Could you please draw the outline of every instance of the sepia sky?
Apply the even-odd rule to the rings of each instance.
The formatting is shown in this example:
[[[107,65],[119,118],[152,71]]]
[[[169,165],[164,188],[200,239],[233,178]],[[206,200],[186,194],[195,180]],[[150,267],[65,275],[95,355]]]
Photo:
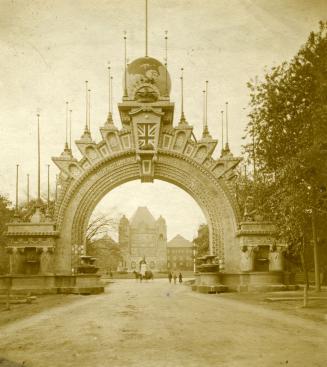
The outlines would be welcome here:
[[[100,140],[99,128],[105,121],[108,108],[107,66],[110,59],[114,78],[114,104],[121,100],[123,72],[123,30],[127,31],[129,61],[144,55],[144,0],[0,0],[0,140],[1,148],[0,173],[0,194],[7,194],[13,201],[15,190],[15,165],[20,163],[20,200],[25,200],[26,174],[30,173],[32,194],[36,193],[36,112],[41,112],[42,160],[42,181],[46,182],[46,168],[51,156],[58,156],[62,151],[65,139],[65,100],[69,101],[72,109],[72,140],[80,138],[85,122],[84,81],[88,79],[91,90],[91,131],[96,141]],[[242,136],[246,122],[246,108],[248,100],[247,81],[257,75],[261,76],[265,66],[271,67],[291,58],[305,41],[310,31],[318,28],[318,23],[327,13],[327,1],[321,0],[149,0],[149,55],[161,60],[164,56],[164,31],[168,30],[168,67],[172,81],[171,100],[176,102],[175,121],[179,118],[180,67],[184,67],[185,103],[185,113],[189,123],[193,125],[197,136],[201,133],[202,109],[202,92],[205,80],[209,80],[208,123],[211,134],[216,137],[220,131],[220,111],[225,102],[229,100],[230,146],[234,154],[239,155]],[[179,231],[178,218],[185,218],[184,235],[191,240],[195,230],[193,226],[203,220],[202,214],[191,199],[179,190],[161,182],[146,186],[133,182],[108,195],[98,207],[117,211],[122,198],[126,199],[124,209],[130,216],[138,205],[154,206],[155,215],[159,212],[158,203],[152,202],[159,194],[167,199],[162,202],[167,206],[161,211],[170,217],[170,236]],[[51,169],[52,179],[58,171],[52,163]],[[115,123],[120,126],[116,107],[114,113]],[[74,147],[74,156],[81,157]]]

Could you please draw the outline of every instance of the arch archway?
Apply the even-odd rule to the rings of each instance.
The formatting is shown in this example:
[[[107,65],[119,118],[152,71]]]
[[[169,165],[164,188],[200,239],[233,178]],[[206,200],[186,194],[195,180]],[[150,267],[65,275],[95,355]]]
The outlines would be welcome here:
[[[79,161],[74,158],[71,150],[67,146],[61,156],[53,159],[61,171],[61,187],[59,199],[56,205],[56,222],[60,235],[56,245],[55,263],[57,272],[70,272],[84,247],[86,227],[92,212],[99,201],[114,188],[128,181],[139,179],[143,182],[151,182],[155,180],[162,180],[178,186],[192,196],[204,213],[209,227],[209,241],[210,251],[225,263],[225,270],[238,271],[240,251],[236,234],[240,217],[235,197],[234,184],[236,175],[235,168],[240,161],[231,154],[228,147],[224,150],[221,158],[213,160],[212,155],[218,141],[213,139],[205,125],[200,141],[195,139],[192,127],[187,122],[183,113],[177,126],[173,127],[174,104],[169,101],[169,74],[164,65],[154,59],[148,57],[135,60],[128,67],[125,77],[125,91],[122,103],[117,104],[123,129],[119,130],[115,127],[110,111],[107,121],[100,129],[103,140],[98,143],[93,142],[87,123],[83,136],[75,143],[84,157]],[[159,77],[154,80],[148,78],[147,70],[155,70]]]
[[[130,181],[140,179],[140,168],[134,150],[128,150],[102,159],[90,167],[76,179],[76,176],[67,177],[62,188],[63,193],[57,209],[57,224],[60,236],[57,242],[56,253],[56,271],[62,273],[70,272],[78,257],[83,251],[85,244],[85,233],[89,219],[94,209],[101,199],[114,188]],[[154,171],[154,179],[162,180],[177,186],[192,196],[205,215],[209,228],[209,239],[210,251],[224,261],[227,268],[236,270],[239,262],[239,247],[237,242],[236,233],[238,226],[239,215],[237,207],[227,184],[223,178],[217,178],[213,172],[205,168],[193,159],[183,154],[166,150],[160,150],[157,155]]]

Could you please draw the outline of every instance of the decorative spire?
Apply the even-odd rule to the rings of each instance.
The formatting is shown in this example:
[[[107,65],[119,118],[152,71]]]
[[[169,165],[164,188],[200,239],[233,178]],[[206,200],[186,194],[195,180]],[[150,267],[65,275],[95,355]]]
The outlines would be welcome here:
[[[126,97],[128,96],[127,91],[127,33],[128,32],[124,31],[124,97]]]
[[[165,66],[166,70],[165,71],[165,78],[166,96],[168,96],[169,95],[168,90],[168,69],[167,71],[168,65],[168,32],[166,29],[165,34],[165,56],[164,60],[165,62]]]
[[[223,156],[224,152],[224,119],[223,114],[224,116],[224,112],[223,110],[219,111],[221,112],[221,139],[222,143],[221,156]]]
[[[148,57],[148,0],[145,0],[145,57]]]
[[[69,127],[69,112],[68,108],[69,104],[67,100],[66,102],[66,108],[65,112],[66,116],[65,125],[65,141],[64,150],[61,155],[61,156],[66,157],[72,157],[70,146],[71,145],[71,141],[70,140],[70,144],[68,144],[68,130],[70,130]],[[70,138],[71,140],[71,135],[70,134]]]
[[[226,137],[225,152],[230,152],[228,137],[228,102],[225,103],[226,113]]]
[[[38,112],[37,117],[37,136],[38,154],[38,178],[37,195],[37,205],[40,205],[41,201],[40,196],[40,120],[40,115]]]
[[[14,217],[14,221],[19,222],[20,220],[18,212],[18,187],[19,171],[19,166],[20,165],[16,164],[16,197],[15,208]]]
[[[88,81],[85,81],[85,103],[86,110],[85,121],[85,125],[84,132],[82,136],[82,139],[87,140],[91,140],[91,135],[89,129],[89,94]]]
[[[72,111],[70,108],[69,113],[69,146],[70,152],[72,148],[71,149],[72,145],[71,147],[72,130]]]
[[[206,86],[204,91],[203,89],[203,130],[202,137],[203,139],[207,138],[211,138],[208,128],[207,119],[207,111],[208,93],[208,81],[206,81]]]
[[[49,209],[50,199],[50,166],[48,163],[47,168],[47,205]]]
[[[66,101],[66,116],[65,133],[65,145],[64,150],[69,150],[68,141],[68,101]]]
[[[86,107],[85,111],[86,115],[85,116],[85,132],[88,131],[88,81],[85,81],[85,109]]]
[[[55,187],[55,199],[56,203],[58,199],[58,183],[59,177],[58,179],[58,174],[56,174]]]
[[[47,203],[46,214],[46,218],[49,219],[51,218],[50,211],[50,166],[48,163],[47,168]]]
[[[108,125],[113,125],[112,110],[112,82],[113,78],[111,75],[111,68],[110,63],[109,61],[108,72],[108,93],[108,115],[106,123]]]
[[[91,89],[88,89],[88,129],[91,133],[90,125],[91,121],[90,115],[91,116]]]
[[[187,122],[185,118],[184,111],[184,85],[183,68],[181,68],[181,78],[180,76],[181,84],[181,116],[180,120],[179,125],[183,125],[187,124]]]

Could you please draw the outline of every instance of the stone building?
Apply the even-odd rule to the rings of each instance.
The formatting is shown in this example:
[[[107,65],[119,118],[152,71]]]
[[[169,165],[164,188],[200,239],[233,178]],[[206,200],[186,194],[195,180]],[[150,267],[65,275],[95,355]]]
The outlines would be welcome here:
[[[123,256],[123,261],[122,268],[128,271],[139,270],[139,266],[142,259],[145,259],[149,269],[155,271],[167,270],[167,229],[165,219],[161,216],[156,220],[150,212],[147,207],[138,207],[133,216],[128,220],[125,215],[121,218],[119,225],[119,244],[120,244]]]
[[[168,242],[167,247],[167,266],[168,270],[193,270],[193,264],[194,260],[193,255],[193,243],[187,240],[180,235],[176,235],[173,239]]]

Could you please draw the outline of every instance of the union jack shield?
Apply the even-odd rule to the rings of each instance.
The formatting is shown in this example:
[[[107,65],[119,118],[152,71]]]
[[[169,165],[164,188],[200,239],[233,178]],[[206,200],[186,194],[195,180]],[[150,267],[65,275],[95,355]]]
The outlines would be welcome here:
[[[153,150],[155,147],[156,136],[157,124],[153,123],[138,123],[137,125],[138,139],[138,146],[140,150]]]

